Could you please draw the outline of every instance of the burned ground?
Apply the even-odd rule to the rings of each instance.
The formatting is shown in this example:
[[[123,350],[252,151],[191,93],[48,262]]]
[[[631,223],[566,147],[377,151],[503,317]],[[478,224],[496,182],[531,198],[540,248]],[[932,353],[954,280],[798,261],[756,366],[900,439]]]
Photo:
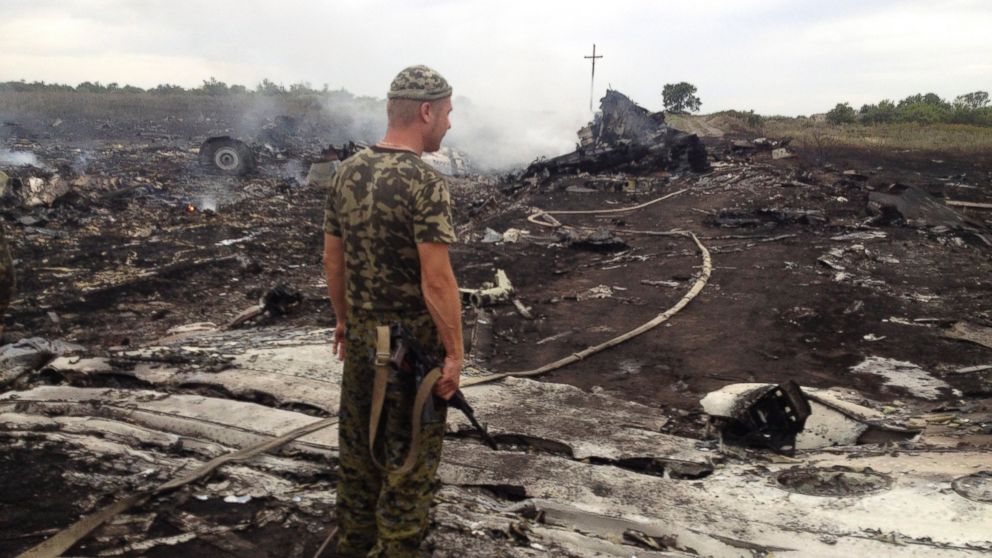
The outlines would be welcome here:
[[[870,207],[869,196],[894,184],[917,187],[938,199],[992,202],[992,160],[935,153],[792,149],[792,157],[774,159],[769,150],[732,144],[755,138],[704,138],[713,168],[702,174],[683,171],[451,178],[461,242],[452,251],[460,286],[477,289],[504,269],[532,320],[510,305],[490,307],[482,320],[469,308],[465,328],[485,340],[470,352],[476,366],[491,371],[528,370],[596,344],[646,322],[678,301],[700,273],[700,256],[687,238],[648,234],[678,229],[694,232],[713,254],[714,272],[702,294],[664,326],[607,351],[543,376],[543,380],[642,405],[666,419],[660,430],[693,439],[706,437],[700,399],[708,392],[739,382],[779,383],[790,380],[811,388],[847,387],[885,405],[895,422],[928,425],[927,433],[950,445],[985,451],[992,445],[992,380],[989,347],[946,336],[958,322],[992,327],[989,231],[991,211],[953,208],[970,223],[966,229],[909,220]],[[196,136],[174,119],[120,129],[119,138],[83,139],[82,122],[65,138],[56,127],[39,134],[9,134],[4,147],[36,154],[47,167],[4,167],[22,183],[40,177],[42,191],[58,179],[67,186],[55,199],[24,205],[23,191],[7,190],[2,213],[18,269],[19,290],[7,323],[6,342],[34,336],[78,342],[96,354],[154,343],[176,327],[198,322],[227,323],[273,288],[285,284],[303,295],[284,315],[263,315],[243,328],[314,328],[334,324],[320,269],[323,192],[304,184],[307,163],[315,157],[322,138],[314,137],[291,149],[267,151],[257,175],[233,179],[205,173],[198,165]],[[53,491],[46,481],[75,466],[69,453],[49,441],[8,438],[1,467],[6,480],[22,468],[33,471],[19,491],[4,490],[0,539],[4,554],[23,550],[98,502],[77,488]],[[292,543],[269,538],[276,524],[302,542],[292,555],[310,555],[320,541],[315,518],[330,511],[326,500],[295,516],[258,520],[267,508],[257,500],[223,522],[262,525],[241,532],[253,547],[279,548]],[[686,192],[635,211],[601,215],[559,215],[558,220],[577,231],[604,230],[620,242],[605,246],[576,243],[526,219],[539,210],[615,209],[642,204],[682,189]],[[217,511],[195,500],[159,502],[149,536],[160,538],[181,533],[184,514],[207,516]],[[941,384],[933,393],[860,365],[873,358],[915,365]],[[148,389],[132,377],[88,379],[48,375],[25,376],[10,388],[27,389],[46,383]],[[263,391],[236,393],[190,381],[168,386],[168,393],[213,395],[290,409]],[[467,480],[460,486],[484,486],[479,502],[510,495],[494,483]],[[185,556],[210,555],[211,544],[182,541]],[[449,495],[437,513],[450,515],[465,500]],[[295,406],[308,415],[327,416],[326,408]],[[143,125],[169,137],[141,137]],[[307,481],[328,487],[330,474]],[[114,547],[105,535],[98,549]]]

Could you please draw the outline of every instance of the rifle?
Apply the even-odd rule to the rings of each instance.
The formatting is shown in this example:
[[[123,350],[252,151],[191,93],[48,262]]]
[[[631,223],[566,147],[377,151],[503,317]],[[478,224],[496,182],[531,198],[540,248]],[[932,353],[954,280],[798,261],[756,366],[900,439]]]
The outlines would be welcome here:
[[[418,388],[431,371],[442,367],[435,354],[422,346],[407,328],[400,324],[393,324],[390,328],[391,348],[389,364],[397,370],[413,374]],[[439,421],[438,406],[447,405],[461,411],[480,434],[484,442],[495,450],[499,450],[496,441],[476,418],[475,413],[460,389],[447,402],[436,396],[431,396],[424,405],[422,413],[422,422],[426,424]]]

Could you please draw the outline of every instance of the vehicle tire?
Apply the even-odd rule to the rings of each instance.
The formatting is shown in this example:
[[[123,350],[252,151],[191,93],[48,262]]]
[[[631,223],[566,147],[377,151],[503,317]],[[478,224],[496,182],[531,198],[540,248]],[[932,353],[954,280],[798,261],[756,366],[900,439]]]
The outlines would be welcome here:
[[[231,176],[243,176],[255,170],[255,160],[254,153],[248,145],[238,140],[228,137],[209,138],[200,147],[200,163],[212,171]]]

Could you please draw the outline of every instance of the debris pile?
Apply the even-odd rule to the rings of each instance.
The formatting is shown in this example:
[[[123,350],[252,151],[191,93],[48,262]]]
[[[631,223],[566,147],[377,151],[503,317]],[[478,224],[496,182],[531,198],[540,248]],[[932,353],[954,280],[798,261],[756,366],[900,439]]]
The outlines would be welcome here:
[[[937,165],[915,153],[812,153],[786,138],[696,137],[679,131],[612,91],[575,152],[504,177],[471,175],[449,178],[459,240],[450,252],[464,296],[468,361],[465,392],[500,444],[490,451],[462,418],[451,414],[430,546],[436,556],[735,556],[758,554],[966,556],[990,551],[989,458],[992,445],[992,313],[983,302],[992,291],[988,238],[992,161],[950,159]],[[0,478],[19,480],[0,491],[0,506],[18,510],[17,524],[0,533],[0,555],[17,555],[79,518],[216,464],[209,474],[132,507],[85,538],[66,555],[312,556],[333,520],[339,364],[330,355],[332,314],[320,262],[324,192],[304,176],[325,177],[360,144],[312,131],[307,116],[241,135],[236,122],[174,118],[73,121],[35,131],[4,125],[3,148],[34,156],[0,163],[4,223],[21,280],[0,347]],[[242,176],[226,175],[201,166],[201,140],[221,135],[246,138],[256,169]],[[481,382],[505,371],[537,371],[542,376]],[[266,442],[272,451],[239,459]],[[926,515],[906,517],[904,509],[926,509]],[[693,158],[710,169],[693,173]]]
[[[636,104],[623,94],[610,89],[601,101],[600,110],[593,121],[578,132],[580,141],[577,149],[572,153],[532,163],[524,173],[524,177],[532,176],[621,171],[645,173],[688,168],[695,172],[703,172],[709,168],[706,148],[696,135],[684,133],[666,124],[663,113],[651,113]]]

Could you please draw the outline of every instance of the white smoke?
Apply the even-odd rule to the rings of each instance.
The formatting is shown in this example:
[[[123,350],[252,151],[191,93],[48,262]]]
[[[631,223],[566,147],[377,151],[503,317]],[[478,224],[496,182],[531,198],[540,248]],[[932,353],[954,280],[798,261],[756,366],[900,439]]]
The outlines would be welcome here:
[[[48,168],[38,158],[34,153],[23,151],[15,151],[4,149],[0,149],[0,165],[15,166],[31,166],[39,168]]]
[[[475,167],[487,172],[501,172],[525,166],[537,158],[543,156],[555,156],[574,151],[577,141],[577,131],[589,121],[589,114],[585,110],[566,111],[541,111],[522,107],[509,111],[477,106],[466,98],[458,97],[453,100],[452,126],[445,139],[445,144],[465,153]]]
[[[585,110],[565,111],[544,111],[522,108],[510,112],[478,106],[465,97],[456,97],[453,101],[452,125],[443,144],[465,154],[472,166],[484,172],[499,172],[525,166],[538,157],[559,155],[573,150],[577,141],[576,131],[589,121],[589,114]],[[352,96],[344,91],[332,93],[322,104],[325,117],[335,124],[333,143],[349,141],[373,143],[381,139],[386,129],[386,100]]]

